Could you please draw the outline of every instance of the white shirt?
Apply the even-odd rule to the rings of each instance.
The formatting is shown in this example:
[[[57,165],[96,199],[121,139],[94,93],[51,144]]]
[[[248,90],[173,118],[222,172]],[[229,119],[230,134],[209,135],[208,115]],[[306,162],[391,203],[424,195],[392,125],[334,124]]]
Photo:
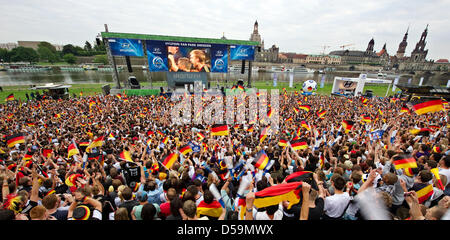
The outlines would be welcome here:
[[[274,215],[273,219],[270,219],[266,211],[262,212],[257,212],[254,219],[256,220],[282,220],[283,216],[283,212],[281,210],[277,210],[274,214]]]
[[[445,169],[441,168],[440,170],[439,168],[439,174],[445,175],[447,178],[447,186],[449,185],[450,179],[450,169]]]
[[[350,200],[350,195],[346,192],[342,193],[344,194],[335,194],[331,196],[325,198],[324,209],[325,214],[330,217],[335,218],[337,218],[341,216],[348,204]]]

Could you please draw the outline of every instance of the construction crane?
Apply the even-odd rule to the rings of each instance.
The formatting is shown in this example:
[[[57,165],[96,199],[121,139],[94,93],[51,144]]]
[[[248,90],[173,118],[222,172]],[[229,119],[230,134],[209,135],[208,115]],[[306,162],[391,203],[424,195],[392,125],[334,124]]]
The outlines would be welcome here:
[[[344,50],[345,47],[354,45],[356,44],[351,43],[353,44],[349,44],[341,45],[340,48],[342,48]]]

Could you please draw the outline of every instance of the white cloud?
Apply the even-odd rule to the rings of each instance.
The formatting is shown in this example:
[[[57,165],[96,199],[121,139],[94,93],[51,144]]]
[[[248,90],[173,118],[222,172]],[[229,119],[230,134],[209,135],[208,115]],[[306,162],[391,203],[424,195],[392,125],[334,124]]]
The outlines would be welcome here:
[[[42,40],[60,44],[70,43],[83,45],[86,40],[93,41],[97,33],[104,30],[103,24],[107,22],[110,31],[198,37],[219,38],[223,31],[228,39],[248,39],[253,29],[254,20],[258,19],[260,32],[267,46],[274,44],[280,47],[281,52],[321,53],[323,44],[331,46],[327,51],[339,49],[340,45],[354,43],[350,48],[365,49],[369,40],[374,36],[375,42],[375,49],[379,51],[386,42],[389,54],[395,53],[406,29],[410,24],[407,53],[412,51],[426,25],[430,24],[427,45],[430,59],[450,58],[450,34],[449,30],[450,20],[447,15],[450,9],[450,1],[442,0],[423,1],[419,0],[405,1],[379,0],[321,0],[317,1],[303,0],[247,0],[176,1],[172,0],[158,1],[114,0],[109,1],[89,0],[66,1],[50,0],[44,1],[22,0],[0,0],[2,8],[0,35],[0,42],[15,42],[19,40]]]

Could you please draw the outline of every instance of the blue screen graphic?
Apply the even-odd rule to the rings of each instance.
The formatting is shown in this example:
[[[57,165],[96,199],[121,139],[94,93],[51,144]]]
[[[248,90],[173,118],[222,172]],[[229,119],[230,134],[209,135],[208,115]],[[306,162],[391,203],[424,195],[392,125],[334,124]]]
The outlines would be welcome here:
[[[112,55],[117,56],[133,56],[140,57],[144,56],[142,41],[141,40],[133,39],[109,38],[108,40]]]
[[[241,45],[231,45],[230,48],[230,59],[233,60],[254,60],[255,48],[255,46]]]

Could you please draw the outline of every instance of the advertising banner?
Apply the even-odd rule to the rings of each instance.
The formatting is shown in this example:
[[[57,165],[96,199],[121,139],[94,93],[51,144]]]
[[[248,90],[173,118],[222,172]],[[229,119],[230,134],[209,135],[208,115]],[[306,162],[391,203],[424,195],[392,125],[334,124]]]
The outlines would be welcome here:
[[[230,45],[230,59],[233,60],[249,60],[253,61],[254,59],[255,50],[255,46],[241,45]]]
[[[217,44],[199,43],[179,42],[167,41],[147,40],[146,43],[149,66],[149,70],[152,72],[166,71],[173,72],[227,72],[227,60],[228,56],[227,51],[227,45]]]
[[[131,39],[113,38],[109,38],[108,41],[111,51],[112,55],[117,56],[130,56],[143,57],[144,55],[142,41],[137,39]]]

